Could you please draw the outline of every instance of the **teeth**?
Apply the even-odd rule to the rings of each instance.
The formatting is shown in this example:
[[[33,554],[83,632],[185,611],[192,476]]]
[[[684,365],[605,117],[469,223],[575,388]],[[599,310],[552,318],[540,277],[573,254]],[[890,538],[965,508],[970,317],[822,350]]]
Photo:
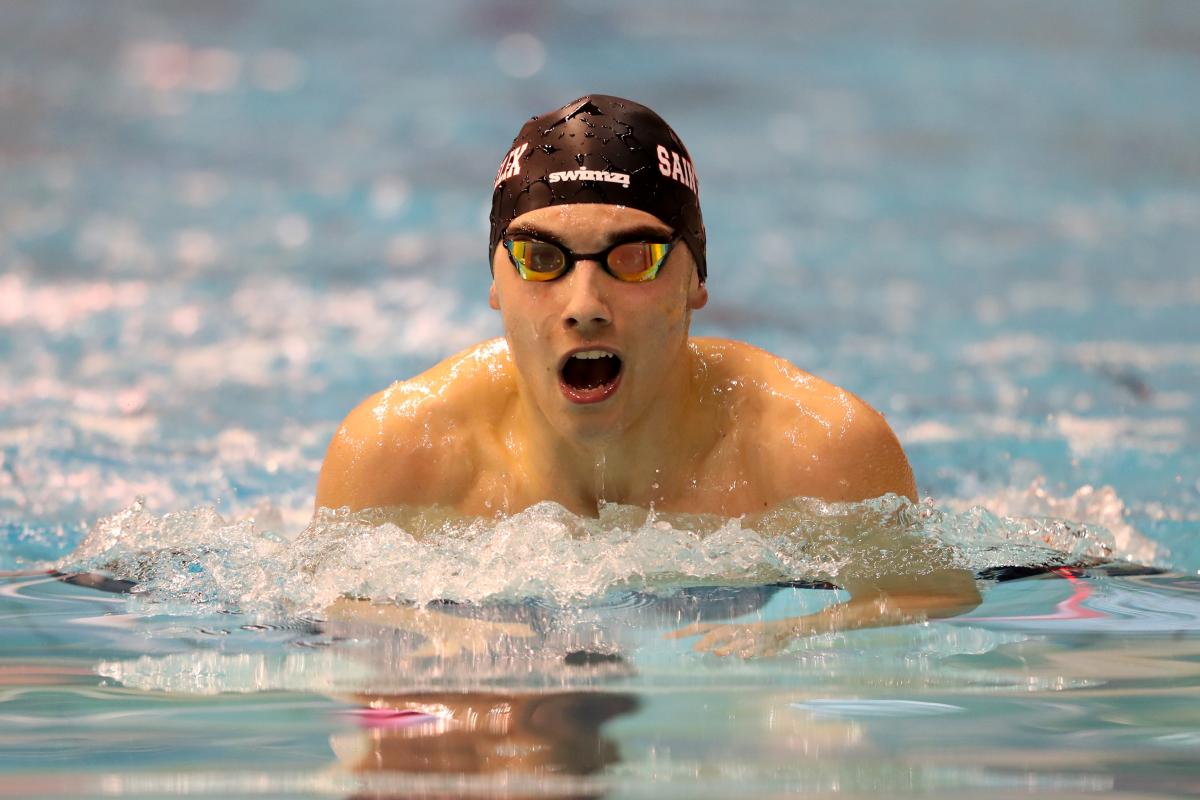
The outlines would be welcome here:
[[[574,353],[571,357],[588,360],[592,360],[607,357],[614,357],[612,353],[605,351],[594,350],[590,351],[585,351]]]

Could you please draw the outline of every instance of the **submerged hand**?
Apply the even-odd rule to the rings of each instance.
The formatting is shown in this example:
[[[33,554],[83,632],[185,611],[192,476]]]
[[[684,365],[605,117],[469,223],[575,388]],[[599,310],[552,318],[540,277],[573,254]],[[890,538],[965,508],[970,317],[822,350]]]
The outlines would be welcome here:
[[[415,658],[428,657],[452,658],[461,654],[475,655],[487,652],[501,637],[514,638],[530,638],[535,635],[533,630],[525,623],[508,623],[462,618],[430,611],[430,619],[418,630],[428,640],[410,655]]]
[[[326,609],[328,619],[363,623],[409,631],[423,636],[426,640],[421,646],[411,653],[411,657],[438,657],[449,658],[464,654],[483,654],[502,637],[523,639],[534,637],[535,633],[529,625],[516,622],[496,622],[456,616],[424,608],[386,604],[373,604],[368,601],[341,597]]]

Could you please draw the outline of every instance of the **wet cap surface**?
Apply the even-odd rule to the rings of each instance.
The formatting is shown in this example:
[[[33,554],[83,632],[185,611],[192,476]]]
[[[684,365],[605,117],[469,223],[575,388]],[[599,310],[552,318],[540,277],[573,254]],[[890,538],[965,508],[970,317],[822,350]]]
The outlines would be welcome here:
[[[701,281],[706,280],[705,233],[698,197],[698,184],[691,157],[675,132],[653,110],[632,101],[605,95],[587,95],[545,114],[532,118],[522,127],[497,171],[492,202],[489,264],[511,220],[529,211],[549,206],[582,203],[602,203],[626,206],[651,213],[676,231],[692,251]]]

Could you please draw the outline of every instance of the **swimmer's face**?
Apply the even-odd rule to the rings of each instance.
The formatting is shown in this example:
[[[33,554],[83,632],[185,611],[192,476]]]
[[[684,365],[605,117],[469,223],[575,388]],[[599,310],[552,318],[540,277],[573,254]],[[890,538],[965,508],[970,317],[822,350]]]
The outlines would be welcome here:
[[[502,243],[494,254],[490,305],[502,313],[505,334],[524,390],[550,424],[564,435],[575,438],[595,438],[629,429],[656,403],[674,402],[664,391],[683,366],[691,312],[707,302],[707,289],[698,279],[690,251],[681,240],[675,244],[652,281],[626,283],[605,272],[596,261],[579,261],[568,273],[554,280],[541,282],[521,279]],[[639,210],[605,204],[573,204],[536,209],[514,219],[505,234],[551,241],[575,253],[596,254],[622,241],[669,241],[676,233],[653,215]]]

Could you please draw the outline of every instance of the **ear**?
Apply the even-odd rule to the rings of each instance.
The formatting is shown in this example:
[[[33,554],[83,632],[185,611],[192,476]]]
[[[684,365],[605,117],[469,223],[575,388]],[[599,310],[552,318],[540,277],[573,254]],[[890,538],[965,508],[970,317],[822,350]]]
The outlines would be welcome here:
[[[488,301],[490,307],[495,310],[500,310],[500,305],[495,281],[494,277],[489,288]]]
[[[697,310],[702,308],[707,304],[708,298],[708,293],[706,283],[700,281],[698,276],[694,270],[688,292],[688,308],[691,310]]]

